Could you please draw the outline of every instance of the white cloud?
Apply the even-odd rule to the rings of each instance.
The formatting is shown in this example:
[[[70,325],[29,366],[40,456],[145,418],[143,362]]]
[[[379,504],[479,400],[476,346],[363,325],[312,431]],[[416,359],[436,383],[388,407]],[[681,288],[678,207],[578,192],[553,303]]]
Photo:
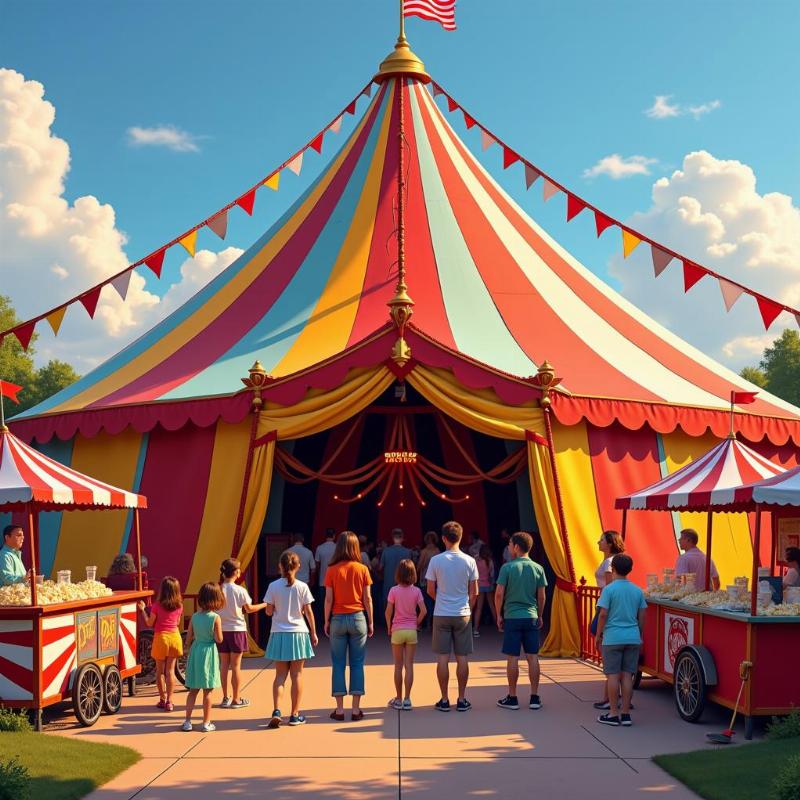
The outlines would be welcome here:
[[[790,196],[780,193],[759,194],[756,187],[756,176],[751,167],[738,161],[718,159],[704,150],[685,155],[681,169],[653,183],[651,208],[630,217],[628,224],[677,251],[757,291],[793,307],[800,305],[800,211]],[[624,293],[629,299],[667,327],[713,357],[738,370],[744,365],[756,363],[763,347],[780,335],[782,327],[797,327],[790,314],[781,314],[766,334],[754,299],[743,295],[727,314],[717,280],[707,276],[684,295],[681,264],[674,260],[660,278],[654,278],[649,248],[641,245],[626,261],[619,255],[611,260],[610,272],[621,280]]]
[[[646,175],[650,174],[649,166],[658,163],[656,159],[638,155],[624,157],[615,153],[600,159],[595,165],[583,171],[583,177],[590,178],[606,175],[615,180],[638,175]]]
[[[691,115],[697,120],[702,116],[720,108],[722,104],[719,99],[712,100],[701,104],[684,106],[676,102],[671,102],[673,95],[656,95],[652,106],[644,111],[645,115],[653,119],[663,119]]]
[[[22,319],[32,317],[124,269],[131,261],[125,251],[126,235],[117,226],[114,208],[89,194],[70,203],[63,194],[70,165],[69,145],[52,132],[56,109],[44,97],[44,87],[13,70],[0,68],[0,268],[0,292],[9,296]],[[37,363],[53,358],[68,360],[82,373],[116,352],[173,309],[237,257],[240,251],[230,246],[218,254],[202,250],[182,264],[180,280],[161,298],[148,289],[156,279],[140,269],[133,273],[125,303],[111,286],[104,287],[93,322],[78,303],[69,307],[58,337],[54,338],[46,323],[38,324]]]
[[[134,126],[128,129],[128,141],[131,146],[139,147],[148,146],[163,147],[178,152],[199,152],[200,148],[197,142],[198,137],[188,132],[171,125],[163,125],[152,127],[144,127]]]

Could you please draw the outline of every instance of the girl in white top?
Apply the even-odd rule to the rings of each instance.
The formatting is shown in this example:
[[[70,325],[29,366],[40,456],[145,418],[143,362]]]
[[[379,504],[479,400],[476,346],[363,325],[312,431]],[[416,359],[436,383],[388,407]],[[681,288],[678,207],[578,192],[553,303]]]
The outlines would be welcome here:
[[[254,604],[246,588],[236,583],[241,575],[241,563],[236,559],[229,558],[223,561],[220,568],[220,585],[225,601],[224,607],[218,612],[222,622],[223,641],[217,645],[220,657],[220,674],[223,693],[222,708],[242,708],[249,705],[249,701],[240,695],[241,675],[241,662],[243,655],[248,649],[248,630],[244,614],[256,612],[264,608],[266,603]],[[230,674],[232,695],[228,691],[228,679]]]

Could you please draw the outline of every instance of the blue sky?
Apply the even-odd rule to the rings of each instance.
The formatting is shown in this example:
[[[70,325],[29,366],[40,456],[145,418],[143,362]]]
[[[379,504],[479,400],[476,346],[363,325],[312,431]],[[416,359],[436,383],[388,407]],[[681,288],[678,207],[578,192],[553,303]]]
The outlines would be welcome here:
[[[90,194],[116,209],[116,225],[129,236],[124,252],[133,261],[215,210],[283,160],[335,114],[369,78],[393,44],[397,26],[397,0],[178,2],[2,0],[0,64],[44,85],[46,98],[57,108],[53,132],[69,144],[72,161],[64,195],[70,200]],[[759,193],[779,192],[796,197],[800,166],[796,44],[800,7],[797,2],[534,2],[527,0],[458,0],[456,33],[420,20],[408,20],[407,35],[431,74],[480,119],[531,160],[619,219],[649,209],[653,181],[681,166],[686,153],[705,149],[718,159],[737,159],[755,170]],[[501,172],[499,148],[482,157],[505,187],[522,200],[533,216],[598,274],[620,286],[608,263],[617,240],[595,242],[589,215],[566,226],[562,199],[543,206],[540,197],[523,196],[521,173]],[[280,193],[259,192],[253,220],[234,214],[227,242],[245,248],[279,213],[325,161],[309,154],[300,180],[286,176]],[[198,152],[129,146],[128,128],[172,125],[195,136]],[[610,154],[650,158],[649,173],[615,181],[606,175],[586,179],[583,172]],[[719,101],[719,107],[695,119],[691,113],[658,120],[644,115],[659,94],[683,108]],[[170,256],[162,285],[147,284],[158,295],[178,276],[179,255]],[[475,152],[480,149],[477,133],[450,119]],[[764,333],[753,313],[752,334]],[[199,245],[220,247],[210,236]]]

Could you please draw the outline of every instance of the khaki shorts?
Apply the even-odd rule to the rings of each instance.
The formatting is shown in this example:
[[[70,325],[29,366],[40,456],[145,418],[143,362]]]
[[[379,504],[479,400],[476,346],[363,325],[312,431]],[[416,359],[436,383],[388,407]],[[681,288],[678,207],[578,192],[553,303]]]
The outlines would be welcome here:
[[[465,616],[434,616],[432,631],[432,648],[435,653],[442,655],[448,655],[452,652],[457,656],[465,656],[473,653],[473,638],[469,615]]]
[[[607,675],[611,674],[628,673],[633,674],[637,672],[639,668],[639,663],[640,645],[626,644],[619,645],[601,645],[603,664],[603,672]]]
[[[396,645],[414,644],[415,646],[418,642],[418,635],[416,629],[399,629],[392,632],[391,637],[391,644]]]

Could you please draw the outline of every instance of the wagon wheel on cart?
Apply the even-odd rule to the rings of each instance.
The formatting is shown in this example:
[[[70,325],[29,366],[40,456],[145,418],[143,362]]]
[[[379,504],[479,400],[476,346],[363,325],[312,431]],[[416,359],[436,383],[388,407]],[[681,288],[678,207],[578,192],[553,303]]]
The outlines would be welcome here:
[[[111,664],[107,667],[103,675],[103,710],[109,714],[114,714],[118,712],[121,707],[122,703],[123,682],[120,672],[116,665]]]
[[[104,703],[104,680],[99,668],[93,663],[87,663],[80,667],[75,675],[72,693],[72,700],[75,716],[82,725],[88,727],[93,725],[100,716]]]
[[[181,634],[183,642],[183,655],[176,660],[175,665],[175,676],[180,683],[185,686],[186,678],[186,665],[188,657],[188,652],[186,646],[186,633],[185,631]]]
[[[138,681],[142,683],[149,683],[155,680],[155,661],[152,656],[153,630],[144,630],[139,632],[137,644],[137,661],[141,666],[141,672],[137,677]]]
[[[705,709],[707,689],[704,671],[697,655],[690,650],[684,650],[677,655],[674,666],[674,695],[677,709],[681,718],[689,722],[697,722]]]

